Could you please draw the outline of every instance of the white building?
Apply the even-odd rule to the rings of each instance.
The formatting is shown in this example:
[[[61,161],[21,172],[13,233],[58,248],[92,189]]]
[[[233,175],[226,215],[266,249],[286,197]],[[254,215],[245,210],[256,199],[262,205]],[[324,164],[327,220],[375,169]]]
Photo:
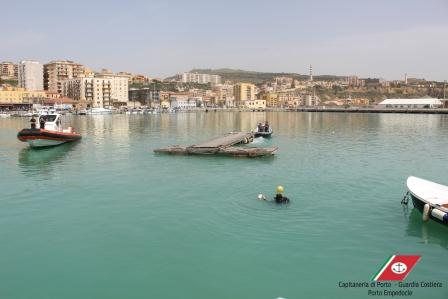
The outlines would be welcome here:
[[[194,83],[200,83],[205,84],[209,83],[214,84],[220,84],[221,82],[221,76],[217,75],[206,74],[194,73],[189,73],[185,72],[180,75],[180,80],[185,83],[191,82]]]
[[[170,98],[171,108],[176,109],[184,110],[193,109],[201,105],[202,99],[202,97],[191,97],[187,95],[171,95]]]
[[[100,78],[109,79],[111,83],[111,99],[113,103],[123,103],[125,106],[129,100],[129,96],[128,77],[124,75],[97,75],[94,77]]]
[[[312,95],[305,95],[305,99],[304,100],[305,106],[315,106],[319,105],[320,101],[320,98],[318,96]]]
[[[103,107],[127,105],[129,101],[128,96],[128,78],[124,76],[109,75],[96,74],[98,75],[87,77],[81,76],[81,77],[62,81],[63,87],[62,92],[64,96],[68,97],[80,102],[84,102],[92,107]]]
[[[43,68],[42,64],[37,61],[26,60],[19,62],[18,69],[18,81],[19,87],[25,88],[27,90],[43,90]]]
[[[419,99],[387,99],[379,103],[378,106],[380,108],[401,108],[405,109],[420,108],[437,108],[442,107],[443,103],[438,99],[432,98],[421,98]]]

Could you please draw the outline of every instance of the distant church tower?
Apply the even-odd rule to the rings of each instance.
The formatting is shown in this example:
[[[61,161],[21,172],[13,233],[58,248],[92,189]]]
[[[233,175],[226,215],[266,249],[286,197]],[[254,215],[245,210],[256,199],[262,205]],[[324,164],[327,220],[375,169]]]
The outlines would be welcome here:
[[[313,81],[312,64],[311,66],[310,64],[309,71],[309,81]]]

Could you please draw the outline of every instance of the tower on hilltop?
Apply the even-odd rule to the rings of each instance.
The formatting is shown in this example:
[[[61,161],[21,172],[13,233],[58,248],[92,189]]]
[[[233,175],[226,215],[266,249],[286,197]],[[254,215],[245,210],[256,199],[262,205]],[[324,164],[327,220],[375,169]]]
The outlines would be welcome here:
[[[313,81],[313,78],[312,65],[310,65],[309,70],[309,81]]]

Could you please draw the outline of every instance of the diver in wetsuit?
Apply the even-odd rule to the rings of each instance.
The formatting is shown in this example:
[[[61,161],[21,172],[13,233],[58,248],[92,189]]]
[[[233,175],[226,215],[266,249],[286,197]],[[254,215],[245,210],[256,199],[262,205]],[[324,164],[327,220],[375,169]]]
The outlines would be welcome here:
[[[286,198],[288,197],[282,195],[284,188],[281,186],[277,186],[277,190],[276,188],[277,193],[274,199],[277,204],[286,204],[290,202],[289,198]]]

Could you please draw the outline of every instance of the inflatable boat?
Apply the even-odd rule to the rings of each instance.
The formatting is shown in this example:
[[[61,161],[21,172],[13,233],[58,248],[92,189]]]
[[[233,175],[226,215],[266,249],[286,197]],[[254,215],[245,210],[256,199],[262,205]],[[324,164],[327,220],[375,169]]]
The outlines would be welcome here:
[[[81,139],[81,135],[75,132],[72,127],[68,127],[67,129],[63,129],[61,123],[60,114],[55,113],[51,114],[40,115],[38,119],[37,124],[40,128],[34,128],[36,127],[22,129],[18,134],[17,137],[20,141],[28,143],[31,147],[46,147],[59,145],[63,143],[76,141]]]
[[[256,138],[258,137],[262,137],[266,138],[271,137],[271,136],[273,132],[272,128],[270,127],[269,127],[267,132],[265,131],[259,131],[258,127],[256,128],[252,131],[254,133],[254,137]]]
[[[416,177],[410,176],[407,180],[407,187],[414,206],[418,210],[422,213],[422,217],[424,221],[431,219],[448,226],[448,186],[439,184]]]

